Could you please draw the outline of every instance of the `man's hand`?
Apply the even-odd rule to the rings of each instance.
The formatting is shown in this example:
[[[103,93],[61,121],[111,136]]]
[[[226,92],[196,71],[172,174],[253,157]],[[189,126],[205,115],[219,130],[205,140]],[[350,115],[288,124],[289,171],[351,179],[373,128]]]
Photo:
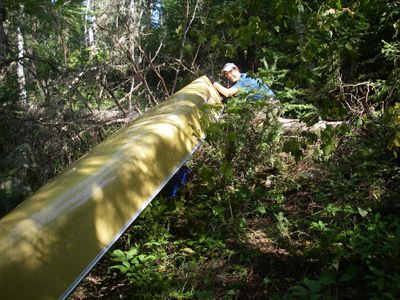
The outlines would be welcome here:
[[[221,94],[226,97],[230,97],[235,95],[238,91],[238,88],[234,87],[227,88],[223,86],[219,83],[218,82],[214,82],[213,85],[214,88]]]

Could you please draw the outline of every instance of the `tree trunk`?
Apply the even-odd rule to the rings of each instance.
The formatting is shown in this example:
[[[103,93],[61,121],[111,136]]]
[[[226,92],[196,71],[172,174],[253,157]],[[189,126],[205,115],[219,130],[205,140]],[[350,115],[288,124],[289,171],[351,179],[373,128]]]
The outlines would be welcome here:
[[[18,25],[17,30],[17,45],[18,53],[17,58],[18,56],[17,63],[17,77],[19,88],[19,104],[23,107],[27,105],[27,99],[26,82],[25,75],[24,66],[23,62],[25,53],[24,46],[24,40],[22,32],[20,27]],[[20,7],[20,16],[22,19],[24,8],[22,4]]]
[[[0,0],[0,66],[2,65],[4,61],[6,56],[7,46],[8,44],[6,34],[4,28],[3,22],[5,21],[7,17],[7,13],[6,10],[3,5],[3,0]]]
[[[94,54],[96,53],[96,32],[97,28],[96,23],[96,16],[89,11],[95,11],[96,7],[96,5],[95,0],[87,0],[86,4],[85,23],[85,37],[86,45],[91,49]]]
[[[317,123],[311,126],[309,126],[305,123],[299,120],[300,119],[295,119],[279,118],[279,121],[282,125],[283,130],[286,131],[306,131],[308,132],[324,130],[328,125],[335,127],[345,123],[344,121],[320,121]]]
[[[141,17],[138,13],[138,5],[136,0],[131,0],[129,6],[129,11],[128,15],[129,19],[128,28],[128,32],[129,50],[131,57],[132,60],[137,63],[141,63],[135,52],[136,45],[139,34],[140,25]]]
[[[295,30],[298,36],[298,42],[301,49],[304,45],[305,37],[305,25],[303,20],[301,16],[301,12],[299,12],[294,21],[294,24]]]

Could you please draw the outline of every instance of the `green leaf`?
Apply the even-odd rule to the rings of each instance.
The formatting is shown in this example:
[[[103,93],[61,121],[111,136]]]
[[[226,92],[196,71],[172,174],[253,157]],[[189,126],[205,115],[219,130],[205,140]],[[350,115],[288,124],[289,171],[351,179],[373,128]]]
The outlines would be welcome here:
[[[293,295],[296,296],[307,296],[309,295],[309,291],[305,287],[298,285],[291,287],[290,289]]]
[[[328,141],[324,146],[322,150],[325,156],[329,156],[330,155],[336,150],[336,141],[333,139],[332,139]]]
[[[123,266],[124,266],[128,268],[130,267],[130,263],[128,261],[124,261],[123,263],[122,261]]]
[[[221,170],[225,177],[226,178],[232,178],[234,174],[233,169],[233,168],[230,162],[224,162],[222,166],[221,165]]]
[[[186,44],[184,47],[184,49],[187,54],[191,54],[193,52],[193,48],[191,44]]]
[[[341,282],[348,282],[352,280],[356,277],[357,273],[356,268],[352,266],[348,268],[339,280]]]
[[[219,37],[216,35],[215,35],[211,38],[210,45],[212,48],[216,48],[219,45],[220,41]]]
[[[301,144],[296,140],[286,140],[284,144],[283,151],[287,153],[290,153],[295,157],[296,161],[300,160],[300,159],[303,155],[303,153],[301,149]]]
[[[189,254],[194,254],[195,252],[195,251],[188,247],[186,247],[180,250],[183,252]]]
[[[256,208],[257,209],[255,210],[261,214],[265,214],[266,212],[266,208],[263,206],[259,206]]]
[[[314,293],[318,293],[321,289],[321,284],[317,281],[309,279],[306,277],[304,280],[304,284],[307,286],[310,291]]]
[[[347,50],[354,51],[354,49],[352,45],[348,42],[345,44],[345,47]]]
[[[132,248],[127,252],[126,253],[126,259],[129,261],[135,256],[138,254],[138,249],[136,248]]]
[[[272,281],[268,276],[264,278],[263,281],[264,286],[268,286],[270,282],[271,284]]]
[[[137,258],[139,262],[144,262],[145,261],[147,256],[143,254],[140,254]]]
[[[363,125],[363,121],[362,118],[358,117],[360,118],[357,118],[356,125],[357,127],[361,127]]]
[[[335,282],[334,277],[331,273],[327,271],[323,271],[320,275],[319,280],[320,284],[324,285],[328,285],[333,283]]]
[[[181,23],[175,30],[175,31],[179,36],[182,32],[183,27]]]
[[[385,271],[379,269],[371,265],[368,265],[368,267],[375,275],[379,276],[383,276],[385,275]]]
[[[128,268],[122,265],[114,265],[116,266],[112,266],[108,269],[118,269],[121,273],[125,274],[126,272],[127,274]]]
[[[202,32],[200,32],[197,39],[199,44],[203,44],[207,41],[207,37],[206,33]]]
[[[363,217],[365,217],[368,213],[369,212],[359,207],[358,208],[358,213]]]
[[[126,257],[124,252],[122,250],[118,249],[112,252],[113,259],[119,261],[126,261]]]

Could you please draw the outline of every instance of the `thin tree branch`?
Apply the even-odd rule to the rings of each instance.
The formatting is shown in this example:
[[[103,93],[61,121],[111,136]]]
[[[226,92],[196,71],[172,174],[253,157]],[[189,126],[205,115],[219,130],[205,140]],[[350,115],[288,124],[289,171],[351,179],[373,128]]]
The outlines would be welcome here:
[[[113,92],[108,86],[106,82],[101,82],[101,84],[110,95],[116,104],[117,106],[121,111],[126,117],[127,113],[120,103],[120,102],[117,98]]]
[[[183,64],[182,62],[184,50],[184,48],[189,30],[194,20],[199,3],[199,0],[197,0],[195,6],[193,10],[193,13],[188,23],[186,24],[182,40],[180,49],[179,58],[178,60],[180,63],[177,68],[171,93],[174,93],[177,83],[180,70],[179,66]],[[186,2],[186,21],[189,17],[190,7],[190,1],[188,0]]]

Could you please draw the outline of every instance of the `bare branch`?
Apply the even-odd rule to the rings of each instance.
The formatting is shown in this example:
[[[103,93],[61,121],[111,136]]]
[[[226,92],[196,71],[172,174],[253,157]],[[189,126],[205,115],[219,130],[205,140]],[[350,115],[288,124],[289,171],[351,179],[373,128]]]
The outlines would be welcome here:
[[[179,74],[180,70],[180,65],[183,65],[182,60],[183,58],[184,48],[189,30],[195,18],[196,12],[198,8],[199,2],[199,0],[196,0],[196,3],[191,17],[187,24],[186,24],[182,40],[180,49],[179,58],[178,60],[180,64],[179,64],[177,69],[176,70],[175,78],[174,81],[171,93],[175,91]],[[190,1],[188,0],[186,2],[186,21],[189,17],[190,7]]]
[[[106,80],[104,81],[106,82],[101,82],[101,84],[110,95],[116,104],[117,106],[121,111],[126,117],[127,113],[120,103],[120,102],[117,98],[113,92],[108,86]]]

